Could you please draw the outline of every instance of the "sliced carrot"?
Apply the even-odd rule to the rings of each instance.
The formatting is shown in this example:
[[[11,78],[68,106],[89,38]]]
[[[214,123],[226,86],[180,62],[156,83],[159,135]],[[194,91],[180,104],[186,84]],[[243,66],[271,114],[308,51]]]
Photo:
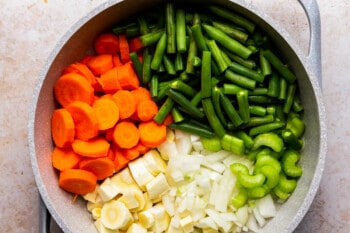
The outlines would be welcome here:
[[[91,85],[95,85],[96,83],[96,78],[95,76],[87,66],[88,65],[78,62],[71,64],[68,66],[63,70],[63,74],[69,73],[73,72],[81,75],[87,79],[90,83]]]
[[[114,66],[120,66],[124,63],[122,63],[119,55],[118,54],[114,54],[116,55],[113,55],[113,62]]]
[[[108,152],[108,153],[107,157],[111,160],[114,161],[115,157],[115,155],[112,149],[110,148]]]
[[[110,148],[110,145],[108,141],[102,137],[96,137],[87,141],[77,139],[76,138],[72,144],[73,151],[78,154],[84,157],[96,158],[99,157],[106,157]]]
[[[98,76],[106,72],[112,68],[114,67],[113,62],[113,56],[110,54],[99,54],[101,55],[97,55],[91,58],[87,61],[87,65],[91,70],[94,74]]]
[[[143,48],[144,46],[141,41],[139,37],[135,37],[135,38],[129,40],[129,44],[130,52],[136,52]]]
[[[109,158],[107,157],[102,157],[100,158],[88,158],[84,159],[79,163],[79,167],[80,169],[89,171],[96,175],[97,179],[98,180],[102,180],[114,174],[115,168],[114,162]]]
[[[89,104],[79,101],[75,101],[68,105],[66,108],[71,115],[73,119],[75,126],[75,137],[79,139],[86,140],[90,139],[98,135],[98,120],[93,109]]]
[[[75,132],[75,127],[73,119],[71,115],[65,108],[60,108],[62,109],[57,109],[53,112],[51,120],[51,129],[53,140],[56,146],[59,147],[67,147],[71,145],[74,140]]]
[[[104,136],[107,141],[112,142],[113,140],[114,127],[109,129],[108,129],[104,131]]]
[[[173,123],[174,121],[173,117],[171,113],[169,113],[165,118],[162,124],[165,124],[163,125],[167,126]]]
[[[125,34],[120,34],[119,37],[120,56],[122,63],[126,63],[126,62],[130,61],[130,55],[129,43],[127,38]]]
[[[139,141],[140,136],[139,131],[135,124],[129,121],[121,121],[123,122],[118,122],[114,129],[113,138],[114,143],[120,148],[124,149],[128,149],[133,147],[137,145]]]
[[[107,93],[113,93],[121,89],[122,89],[118,79],[118,71],[117,67],[114,67],[106,72],[100,76],[99,81],[101,85],[104,92]]]
[[[61,76],[57,81],[54,86],[54,94],[57,101],[64,107],[74,101],[81,101],[86,103],[91,104],[94,94],[94,90],[89,82],[82,76],[76,73],[68,73]]]
[[[141,86],[136,89],[132,90],[131,92],[133,95],[136,102],[136,105],[138,105],[141,101],[146,100],[152,100],[151,94],[149,90]]]
[[[136,145],[135,147],[133,147],[129,149],[123,149],[122,153],[124,156],[126,158],[131,161],[132,160],[136,159],[137,158],[141,155]]]
[[[55,147],[51,155],[51,159],[53,167],[61,171],[64,170],[68,169],[77,168],[79,164],[79,163],[82,159],[82,157],[74,152],[71,148],[61,148]]]
[[[99,98],[93,103],[92,108],[93,108],[98,121],[98,126],[99,130],[105,130],[111,128],[118,122],[119,118],[119,109],[117,105],[113,100],[106,98]]]
[[[120,119],[124,119],[128,118],[134,114],[136,110],[136,103],[134,97],[129,90],[120,90],[113,94],[113,99],[117,105],[119,109],[119,115]]]
[[[136,73],[133,67],[131,62],[128,62],[121,66],[118,66],[116,67],[118,71],[118,80],[120,85],[122,89],[126,90],[130,90],[137,89],[140,85],[140,83]]]
[[[147,121],[152,120],[154,116],[158,113],[158,107],[156,103],[152,100],[146,100],[148,99],[141,101],[137,106],[136,114],[139,120],[140,119],[142,121]]]
[[[162,124],[162,125],[157,124],[155,121],[151,120],[152,121],[145,122],[141,122],[139,125],[140,138],[140,142],[144,145],[151,148],[156,147],[162,143],[166,140],[166,126]]]
[[[76,194],[81,194],[81,195],[89,193],[94,191],[97,183],[97,179],[96,177],[92,172],[80,169],[67,169],[62,171],[61,170],[59,177],[59,186],[66,191]]]
[[[83,64],[87,65],[89,60],[95,56],[93,55],[85,55],[79,62]]]
[[[126,167],[127,167],[127,166],[129,162],[129,160],[123,156],[122,152],[119,150],[114,150],[115,157],[114,161],[115,169],[117,172],[121,170]]]
[[[136,147],[140,153],[140,154],[144,154],[148,152],[150,149],[150,148],[144,145],[143,145],[140,141]]]
[[[118,36],[112,33],[102,33],[104,34],[100,34],[95,40],[94,43],[94,47],[95,51],[99,54],[116,54],[119,50],[119,41]]]

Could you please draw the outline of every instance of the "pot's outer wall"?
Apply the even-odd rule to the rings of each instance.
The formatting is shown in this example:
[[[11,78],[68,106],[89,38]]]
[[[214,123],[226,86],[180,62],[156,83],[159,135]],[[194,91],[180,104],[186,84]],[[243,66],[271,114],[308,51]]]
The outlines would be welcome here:
[[[113,0],[99,6],[75,24],[61,39],[50,56],[40,76],[38,85],[35,90],[34,99],[29,127],[29,143],[34,174],[41,195],[49,211],[62,230],[67,233],[89,232],[93,233],[97,232],[92,222],[91,215],[86,209],[86,203],[79,199],[72,205],[72,195],[60,189],[57,184],[57,174],[51,164],[50,154],[53,148],[50,129],[50,119],[52,112],[56,106],[53,98],[52,89],[63,68],[69,64],[80,59],[89,49],[96,35],[109,28],[116,22],[147,8],[163,2],[159,0],[152,1],[134,0],[127,0],[123,1]],[[219,3],[240,12],[265,30],[280,50],[281,54],[290,65],[297,76],[302,99],[305,109],[305,121],[307,128],[305,136],[305,148],[302,155],[301,163],[304,169],[304,173],[300,180],[296,189],[287,202],[280,207],[277,215],[260,232],[292,232],[297,226],[307,211],[316,193],[322,175],[326,151],[326,120],[322,94],[307,57],[295,45],[286,32],[262,12],[252,8],[243,1],[219,1],[205,1]],[[204,2],[197,0],[200,4]]]

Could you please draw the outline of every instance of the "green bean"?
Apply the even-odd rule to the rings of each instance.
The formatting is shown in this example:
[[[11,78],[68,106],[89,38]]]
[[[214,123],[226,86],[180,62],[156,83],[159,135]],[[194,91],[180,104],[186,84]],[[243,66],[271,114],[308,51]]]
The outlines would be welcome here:
[[[174,101],[170,98],[168,97],[164,102],[160,108],[158,112],[154,117],[153,120],[159,124],[163,123],[164,120],[168,114],[169,113],[170,113],[174,105]]]
[[[175,16],[175,12],[174,6],[172,2],[167,2],[165,6],[165,14],[166,24],[167,44],[167,53],[171,54],[176,52],[176,33]]]
[[[273,73],[272,72],[271,66],[267,59],[265,58],[263,54],[263,50],[260,50],[259,55],[260,69],[261,67],[262,73],[265,76],[267,76]]]
[[[303,141],[294,135],[291,130],[287,129],[286,129],[282,131],[282,137],[286,145],[288,145],[291,149],[298,150],[298,151],[302,149],[303,145]]]
[[[171,75],[176,75],[176,72],[174,63],[170,57],[166,54],[164,54],[163,57],[163,62],[166,72]]]
[[[232,25],[231,25],[217,21],[213,20],[212,21],[213,26],[214,26],[219,29],[226,33],[226,34],[239,41],[243,43],[248,39],[248,34],[242,31],[237,29]]]
[[[280,84],[280,80],[277,74],[273,73],[269,78],[268,86],[268,90],[267,95],[271,97],[278,97],[280,90],[279,86]]]
[[[280,83],[279,85],[280,89],[278,97],[278,99],[283,100],[285,100],[287,96],[288,82],[287,83],[286,79],[282,78],[280,78]]]
[[[152,56],[149,50],[150,49],[146,47],[143,53],[142,73],[142,81],[143,85],[147,85],[151,78],[151,68]]]
[[[186,69],[185,69],[187,73],[191,74],[195,74],[195,67],[194,67],[192,62],[193,58],[197,56],[197,48],[196,43],[192,34],[190,41],[188,52],[186,65]]]
[[[256,81],[246,77],[233,72],[231,70],[227,69],[224,74],[225,78],[230,81],[234,83],[235,84],[239,85],[241,87],[249,89],[254,89],[256,85]]]
[[[229,65],[229,69],[230,69],[235,72],[239,74],[243,75],[256,81],[261,83],[262,82],[264,81],[264,76],[260,73],[254,70],[248,68],[235,62],[233,62]]]
[[[142,80],[142,64],[139,59],[138,56],[139,55],[135,52],[131,52],[130,55],[130,59],[136,72],[138,77],[141,82]]]
[[[192,59],[192,65],[195,67],[200,67],[202,65],[202,61],[201,58],[200,58],[196,56]]]
[[[273,122],[274,120],[274,116],[270,115],[265,115],[267,116],[259,117],[250,117],[250,121],[246,124],[244,124],[244,128],[257,126]]]
[[[221,103],[223,107],[223,108],[226,113],[228,117],[231,121],[235,127],[237,127],[242,124],[243,124],[243,121],[238,113],[235,108],[227,97],[221,91],[220,96]]]
[[[293,101],[292,107],[293,111],[298,112],[300,112],[304,110],[304,108],[298,95],[295,95]]]
[[[180,122],[184,120],[184,116],[182,114],[178,109],[177,107],[173,107],[171,111],[171,113],[175,123]]]
[[[168,96],[175,102],[187,113],[196,118],[202,118],[204,117],[204,113],[194,106],[190,104],[192,103],[182,94],[181,93],[170,88],[167,93]]]
[[[279,104],[280,102],[274,98],[268,97],[269,96],[255,95],[250,95],[248,96],[249,102],[253,103],[266,104]]]
[[[174,64],[176,73],[177,72],[179,72],[184,70],[184,63],[182,54],[178,52],[179,53],[176,53]]]
[[[230,52],[226,49],[224,50],[227,55],[230,59],[243,66],[249,69],[254,69],[256,66],[256,64],[254,60],[250,59],[244,59],[239,56],[236,55]]]
[[[137,23],[135,22],[124,22],[126,23],[119,24],[115,26],[112,28],[112,32],[117,35],[122,34],[120,33],[125,33],[127,29],[127,28],[131,28],[137,26]]]
[[[287,114],[289,113],[292,106],[295,94],[296,89],[297,87],[295,83],[288,85],[287,94],[287,96],[283,106],[283,112]]]
[[[159,87],[158,83],[159,84],[158,80],[158,76],[157,74],[153,74],[151,78],[150,89],[151,97],[156,98],[158,95],[158,87],[159,89],[158,85]]]
[[[276,106],[267,106],[266,109],[267,114],[275,116],[276,112]]]
[[[194,88],[180,80],[173,81],[170,85],[171,88],[176,90],[191,98],[195,96],[197,92]]]
[[[221,144],[223,149],[231,152],[238,155],[243,155],[245,151],[245,146],[244,141],[232,135],[226,134],[221,138]]]
[[[289,70],[287,66],[285,66],[279,58],[270,50],[264,50],[263,55],[279,73],[290,83],[291,83],[295,82],[296,78],[296,76]]]
[[[247,19],[233,12],[232,11],[218,6],[212,5],[208,7],[212,12],[221,17],[231,21],[232,22],[244,28],[249,32],[251,33],[253,32],[255,28],[255,24]]]
[[[141,15],[137,17],[138,24],[139,26],[139,30],[141,35],[145,35],[145,34],[149,33],[150,29],[149,31],[148,25],[146,19],[144,15]]]
[[[163,33],[159,40],[158,40],[156,48],[154,53],[153,56],[151,64],[151,69],[156,70],[158,70],[162,62],[163,57],[166,49],[167,41],[167,36],[165,32],[163,32]]]
[[[267,95],[268,91],[268,88],[264,87],[258,87],[252,90],[249,90],[249,95],[252,96],[256,96]]]
[[[248,100],[248,91],[244,90],[242,90],[238,92],[236,96],[237,96],[238,108],[238,112],[243,122],[244,123],[248,123],[250,119],[249,103]]]
[[[274,121],[276,122],[273,122],[257,126],[253,127],[249,130],[249,135],[252,136],[256,135],[273,131],[277,129],[279,129],[285,126],[285,124],[284,122],[280,122]]]
[[[210,98],[204,98],[206,99],[202,99],[202,103],[203,109],[208,120],[209,124],[215,133],[218,137],[223,137],[226,133],[226,131],[222,125],[219,119],[215,113],[214,107],[212,102]]]
[[[227,122],[222,110],[220,100],[220,94],[221,90],[216,86],[215,85],[212,89],[212,100],[215,112],[216,112],[217,116],[224,127],[227,127]]]
[[[266,114],[266,108],[262,107],[263,106],[253,105],[249,105],[249,110],[250,114],[252,114],[260,116],[265,116]]]
[[[212,26],[206,24],[202,24],[202,25],[204,29],[210,37],[219,43],[224,47],[230,51],[245,59],[247,59],[252,53],[252,51],[247,48],[234,39],[230,37],[220,30]]]
[[[242,90],[246,90],[245,89],[241,87],[234,84],[232,84],[224,83],[223,86],[223,93],[225,94],[234,95],[238,93],[238,91]]]
[[[298,152],[291,150],[287,150],[283,155],[281,161],[281,165],[284,172],[287,176],[297,178],[301,176],[303,172],[302,168],[298,165],[297,164],[300,159],[300,155]]]
[[[254,144],[252,148],[254,150],[260,147],[261,146],[266,146],[272,149],[277,152],[278,152],[282,151],[284,146],[283,139],[276,134],[274,133],[260,133],[262,134],[258,134],[254,139]]]
[[[212,89],[211,80],[211,55],[212,53],[208,51],[203,51],[202,56],[201,75],[201,97],[203,98],[207,98],[211,96]]]
[[[192,34],[194,39],[197,46],[200,51],[206,51],[210,49],[207,46],[206,41],[203,35],[201,26],[200,24],[196,24],[191,27],[192,31]]]
[[[175,30],[177,51],[181,53],[183,53],[187,51],[186,38],[186,28],[185,11],[182,9],[176,9],[175,14]]]
[[[127,38],[130,38],[138,36],[140,34],[139,30],[139,26],[138,25],[134,25],[136,26],[126,28],[125,34]]]
[[[221,51],[217,45],[215,41],[216,40],[207,40],[207,45],[212,54],[213,58],[218,66],[219,70],[220,73],[224,72],[227,68],[228,66],[225,61],[222,55]]]
[[[139,37],[139,38],[141,42],[144,47],[147,47],[154,44],[158,42],[158,41],[162,35],[164,31],[164,29],[160,29],[143,35]]]
[[[199,127],[198,125],[182,121],[183,122],[173,123],[167,126],[172,129],[176,129],[183,130],[183,131],[198,135],[202,137],[209,138],[211,138],[215,136],[215,134],[211,131],[206,128]]]
[[[193,97],[190,102],[192,104],[190,105],[196,106],[200,103],[202,98],[201,96],[201,92],[197,92]]]

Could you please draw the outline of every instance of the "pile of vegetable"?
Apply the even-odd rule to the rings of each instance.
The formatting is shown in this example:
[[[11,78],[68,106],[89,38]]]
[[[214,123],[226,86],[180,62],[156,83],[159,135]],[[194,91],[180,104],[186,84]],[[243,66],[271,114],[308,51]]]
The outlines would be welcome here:
[[[167,2],[132,19],[118,24],[109,31],[101,33],[94,41],[94,54],[87,55],[81,60],[66,67],[54,86],[54,96],[60,106],[52,114],[52,135],[55,146],[52,155],[52,164],[59,172],[59,185],[62,189],[85,198],[99,232],[192,232],[200,229],[204,232],[237,232],[244,230],[256,231],[265,224],[265,219],[275,215],[273,200],[286,201],[294,190],[303,171],[298,164],[302,147],[305,125],[302,119],[303,107],[298,95],[297,77],[278,55],[278,51],[267,36],[254,23],[234,12],[216,5],[199,8]]]

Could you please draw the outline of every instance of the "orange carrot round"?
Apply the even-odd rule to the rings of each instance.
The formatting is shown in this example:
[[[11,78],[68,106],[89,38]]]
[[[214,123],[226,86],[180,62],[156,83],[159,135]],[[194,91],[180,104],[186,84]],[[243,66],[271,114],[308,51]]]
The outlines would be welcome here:
[[[123,152],[124,157],[131,161],[132,160],[136,159],[137,158],[141,155],[139,149],[138,151],[137,145],[129,149],[123,149],[122,154]]]
[[[107,157],[102,157],[100,158],[86,158],[82,160],[79,164],[80,169],[89,171],[96,175],[97,179],[98,180],[102,180],[114,174],[115,168],[114,162],[109,158]]]
[[[117,105],[112,99],[106,98],[99,98],[93,103],[92,108],[93,108],[98,121],[98,126],[99,130],[106,130],[113,127],[118,121],[119,119],[119,109]]]
[[[126,63],[126,62],[130,61],[130,55],[129,43],[125,34],[120,34],[119,37],[120,56],[122,63]]]
[[[106,72],[114,67],[113,60],[113,56],[110,54],[101,54],[90,58],[87,62],[87,64],[90,69],[94,74],[95,75],[100,75]]]
[[[111,33],[103,33],[105,34],[101,34],[95,39],[94,43],[94,47],[95,51],[99,54],[116,54],[119,50],[119,41],[118,36],[115,35]]]
[[[127,121],[123,121],[116,124],[113,135],[113,140],[116,145],[121,148],[126,149],[132,148],[138,144],[140,136],[139,131],[135,124],[131,122]]]
[[[96,137],[87,141],[77,139],[76,138],[72,144],[73,151],[78,154],[84,157],[96,158],[99,157],[106,157],[108,154],[108,150],[109,152],[110,145],[107,140],[102,137]]]
[[[152,100],[151,94],[149,90],[145,88],[140,86],[140,87],[136,88],[138,89],[131,90],[131,92],[134,97],[136,104],[137,106],[141,101],[146,100]]]
[[[113,94],[113,98],[117,105],[119,109],[119,115],[120,119],[124,119],[128,118],[134,114],[136,110],[136,103],[134,97],[129,90],[120,90]]]
[[[173,117],[171,113],[169,113],[165,118],[162,124],[165,124],[163,125],[167,126],[173,123],[174,121]]]
[[[120,171],[121,170],[126,167],[127,167],[127,166],[129,162],[130,161],[126,158],[124,156],[120,150],[116,149],[117,150],[114,150],[115,157],[114,162],[113,160],[115,166],[116,172]]]
[[[71,145],[74,140],[75,132],[75,127],[73,119],[71,115],[66,109],[62,108],[61,109],[57,109],[53,112],[51,120],[51,129],[53,140],[56,146],[59,147],[67,147]]]
[[[141,101],[137,106],[136,114],[137,114],[138,119],[140,119],[142,121],[147,121],[152,120],[154,116],[158,113],[158,107],[156,103],[152,100],[146,100],[148,99]]]
[[[156,147],[162,143],[166,140],[166,126],[162,124],[162,125],[157,124],[155,121],[152,120],[147,122],[142,122],[139,124],[140,142],[144,145],[151,148]]]
[[[72,117],[75,125],[75,137],[79,139],[86,140],[90,139],[98,135],[98,120],[96,116],[92,107],[86,103],[78,101],[75,101],[67,106],[66,109],[68,110]]]
[[[107,93],[113,93],[121,89],[121,86],[118,79],[118,72],[116,67],[109,70],[100,76],[100,78],[98,79],[101,85],[104,92]]]
[[[92,172],[80,169],[68,169],[61,171],[59,177],[59,186],[64,190],[75,194],[79,194],[83,195],[94,191],[97,183],[97,179],[96,177]]]
[[[63,74],[70,73],[72,72],[75,73],[79,74],[86,78],[90,83],[91,85],[95,85],[96,81],[96,78],[89,68],[86,66],[88,65],[78,62],[71,64],[68,66],[63,70]]]
[[[64,170],[68,169],[77,168],[79,164],[79,163],[82,159],[82,157],[74,152],[71,148],[63,148],[55,147],[51,155],[51,159],[53,167],[61,171]]]
[[[113,64],[116,68],[116,66],[120,66],[124,64],[122,63],[119,55],[118,54],[114,54],[116,55],[113,55]]]
[[[127,90],[131,90],[136,89],[138,88],[140,84],[139,79],[133,67],[131,61],[120,66],[118,66],[116,67],[118,72],[118,80],[120,85],[122,89]]]
[[[64,107],[73,102],[74,101],[81,101],[86,103],[91,104],[94,94],[94,90],[91,85],[89,81],[88,81],[82,76],[76,73],[68,73],[61,76],[57,81],[54,86],[54,94],[57,101]]]

